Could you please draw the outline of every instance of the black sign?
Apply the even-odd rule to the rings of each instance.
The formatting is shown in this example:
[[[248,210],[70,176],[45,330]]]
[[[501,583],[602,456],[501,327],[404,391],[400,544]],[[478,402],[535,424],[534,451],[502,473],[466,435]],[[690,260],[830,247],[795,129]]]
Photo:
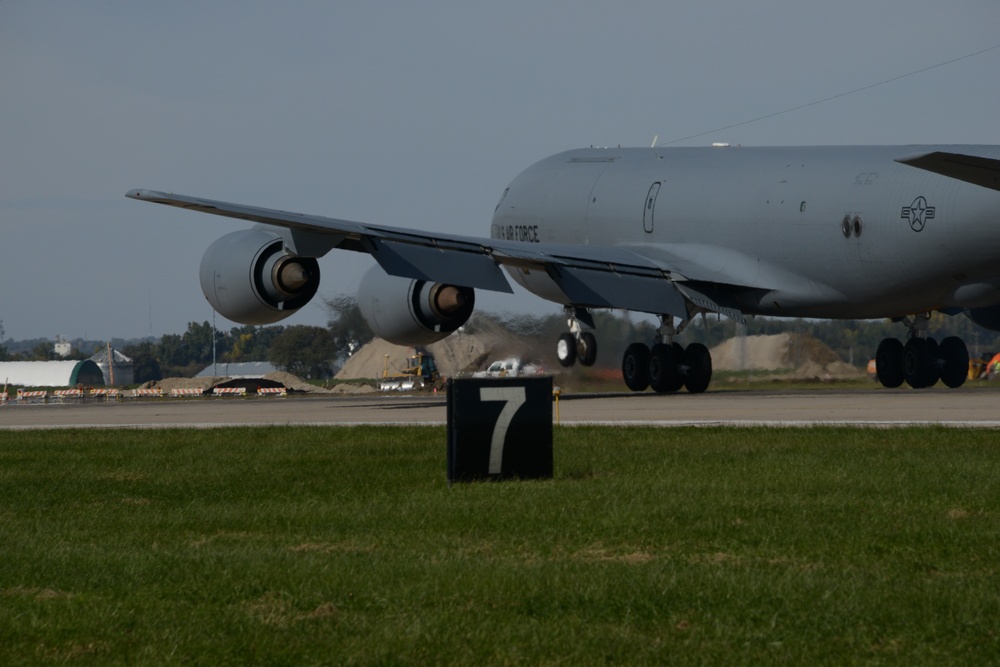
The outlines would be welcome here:
[[[449,380],[447,409],[448,431],[448,482],[486,479],[525,478],[551,478],[553,473],[552,426],[552,377],[535,378],[487,379],[470,378]]]

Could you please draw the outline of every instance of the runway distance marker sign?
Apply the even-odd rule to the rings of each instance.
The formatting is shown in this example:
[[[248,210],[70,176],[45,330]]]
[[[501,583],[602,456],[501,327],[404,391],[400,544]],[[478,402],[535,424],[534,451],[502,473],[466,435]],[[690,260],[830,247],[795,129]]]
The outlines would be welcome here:
[[[467,378],[449,380],[447,405],[448,441],[448,482],[519,478],[552,478],[553,464],[552,437],[552,377],[499,379]]]

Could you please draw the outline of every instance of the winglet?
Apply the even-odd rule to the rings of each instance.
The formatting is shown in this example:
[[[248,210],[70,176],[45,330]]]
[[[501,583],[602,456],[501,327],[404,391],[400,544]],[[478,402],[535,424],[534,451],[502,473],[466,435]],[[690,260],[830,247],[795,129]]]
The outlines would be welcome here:
[[[938,151],[937,152],[925,153],[897,159],[896,162],[935,173],[990,189],[1000,191],[1000,160],[976,156]]]

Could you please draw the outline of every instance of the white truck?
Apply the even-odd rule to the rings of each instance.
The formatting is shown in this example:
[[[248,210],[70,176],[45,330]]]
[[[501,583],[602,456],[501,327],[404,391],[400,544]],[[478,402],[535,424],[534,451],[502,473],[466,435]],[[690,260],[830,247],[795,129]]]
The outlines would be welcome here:
[[[511,357],[493,362],[487,369],[473,373],[473,377],[486,378],[515,377],[538,375],[544,374],[542,367],[536,364],[524,362],[522,359],[515,357]]]

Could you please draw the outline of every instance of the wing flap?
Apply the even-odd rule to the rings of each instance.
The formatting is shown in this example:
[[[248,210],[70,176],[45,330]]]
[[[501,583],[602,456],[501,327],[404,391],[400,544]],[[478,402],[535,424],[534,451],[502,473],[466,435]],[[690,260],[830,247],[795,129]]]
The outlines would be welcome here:
[[[430,247],[372,237],[365,241],[370,253],[388,274],[428,281],[438,282],[509,293],[513,291],[499,267],[488,255],[441,247]]]
[[[1000,191],[1000,160],[963,154],[936,151],[895,160],[903,164],[966,182],[989,189]]]
[[[685,300],[673,282],[667,279],[573,267],[551,265],[548,270],[550,276],[574,305],[603,308],[620,308],[643,312],[667,314],[686,319],[688,312]]]

